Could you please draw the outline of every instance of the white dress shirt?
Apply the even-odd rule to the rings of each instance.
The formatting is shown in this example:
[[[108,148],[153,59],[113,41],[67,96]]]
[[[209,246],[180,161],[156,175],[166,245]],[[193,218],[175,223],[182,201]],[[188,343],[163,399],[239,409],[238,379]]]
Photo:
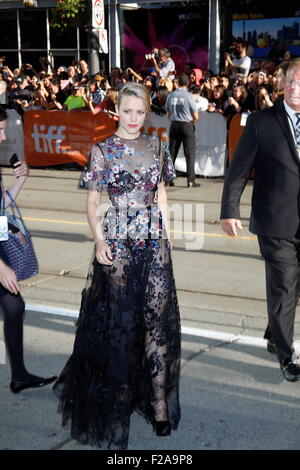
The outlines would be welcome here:
[[[296,111],[291,108],[286,102],[284,99],[284,105],[287,115],[288,115],[288,119],[291,131],[298,154],[300,159],[300,149],[298,145],[297,145],[295,133],[296,124],[297,120],[296,113],[299,113],[299,111]]]

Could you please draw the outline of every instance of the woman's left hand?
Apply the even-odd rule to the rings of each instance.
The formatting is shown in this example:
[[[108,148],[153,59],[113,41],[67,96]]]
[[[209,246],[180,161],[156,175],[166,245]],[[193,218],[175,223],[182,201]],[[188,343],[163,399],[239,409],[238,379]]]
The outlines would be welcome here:
[[[18,162],[14,165],[13,170],[13,172],[16,178],[23,177],[27,177],[29,174],[29,169],[25,161],[20,161],[20,163]]]

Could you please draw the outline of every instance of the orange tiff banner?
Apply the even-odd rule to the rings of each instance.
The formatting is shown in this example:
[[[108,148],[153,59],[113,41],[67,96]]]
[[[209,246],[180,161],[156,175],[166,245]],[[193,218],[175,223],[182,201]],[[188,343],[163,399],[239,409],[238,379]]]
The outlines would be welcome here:
[[[72,162],[76,162],[83,166],[86,164],[88,155],[93,144],[114,133],[116,129],[116,122],[106,114],[101,112],[94,116],[90,111],[84,112],[74,111],[70,112],[62,111],[53,111],[33,110],[25,113],[24,118],[24,150],[26,162],[30,166],[45,166],[54,165]]]

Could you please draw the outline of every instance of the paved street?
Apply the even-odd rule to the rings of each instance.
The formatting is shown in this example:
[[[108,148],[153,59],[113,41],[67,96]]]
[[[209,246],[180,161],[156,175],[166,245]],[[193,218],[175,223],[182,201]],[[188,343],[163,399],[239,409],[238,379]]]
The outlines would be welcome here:
[[[173,240],[173,260],[183,328],[183,351],[181,391],[182,421],[177,432],[164,439],[155,437],[151,428],[139,416],[133,415],[128,449],[187,449],[300,449],[300,383],[292,384],[283,381],[276,359],[266,351],[262,337],[266,321],[266,310],[263,262],[259,254],[256,239],[248,230],[250,205],[251,181],[247,186],[242,201],[241,210],[244,229],[236,240],[223,235],[218,222],[223,179],[201,179],[200,189],[186,189],[184,178],[178,178],[175,188],[168,188],[169,203],[178,208],[174,215],[173,233],[176,238],[183,231],[185,238]],[[77,190],[79,171],[33,170],[20,196],[19,204],[31,231],[40,263],[40,275],[22,283],[22,291],[27,303],[25,342],[27,364],[34,373],[50,374],[60,372],[72,350],[75,329],[74,324],[93,246],[85,214],[85,192]],[[60,428],[60,417],[56,414],[57,402],[50,387],[40,390],[28,390],[13,396],[9,391],[9,366],[0,364],[0,449],[83,449],[70,439],[68,430]],[[189,203],[204,205],[204,227],[190,224],[196,218],[188,212]],[[190,232],[196,232],[199,239],[204,236],[203,249],[191,248]],[[10,184],[9,169],[3,169],[4,185]],[[295,340],[300,339],[299,314],[295,326]],[[180,207],[187,224],[180,225]]]

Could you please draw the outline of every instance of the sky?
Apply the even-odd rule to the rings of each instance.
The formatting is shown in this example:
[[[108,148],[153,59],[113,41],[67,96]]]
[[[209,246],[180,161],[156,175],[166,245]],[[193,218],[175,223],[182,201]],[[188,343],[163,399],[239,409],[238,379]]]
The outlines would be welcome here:
[[[266,32],[270,33],[275,39],[277,36],[277,31],[281,29],[284,25],[287,26],[292,26],[296,22],[300,23],[300,17],[294,17],[290,18],[277,18],[253,20],[245,20],[245,29],[246,33],[251,30],[251,32],[256,30],[258,34]],[[243,37],[243,20],[237,20],[232,22],[232,32],[233,36],[238,37]]]

